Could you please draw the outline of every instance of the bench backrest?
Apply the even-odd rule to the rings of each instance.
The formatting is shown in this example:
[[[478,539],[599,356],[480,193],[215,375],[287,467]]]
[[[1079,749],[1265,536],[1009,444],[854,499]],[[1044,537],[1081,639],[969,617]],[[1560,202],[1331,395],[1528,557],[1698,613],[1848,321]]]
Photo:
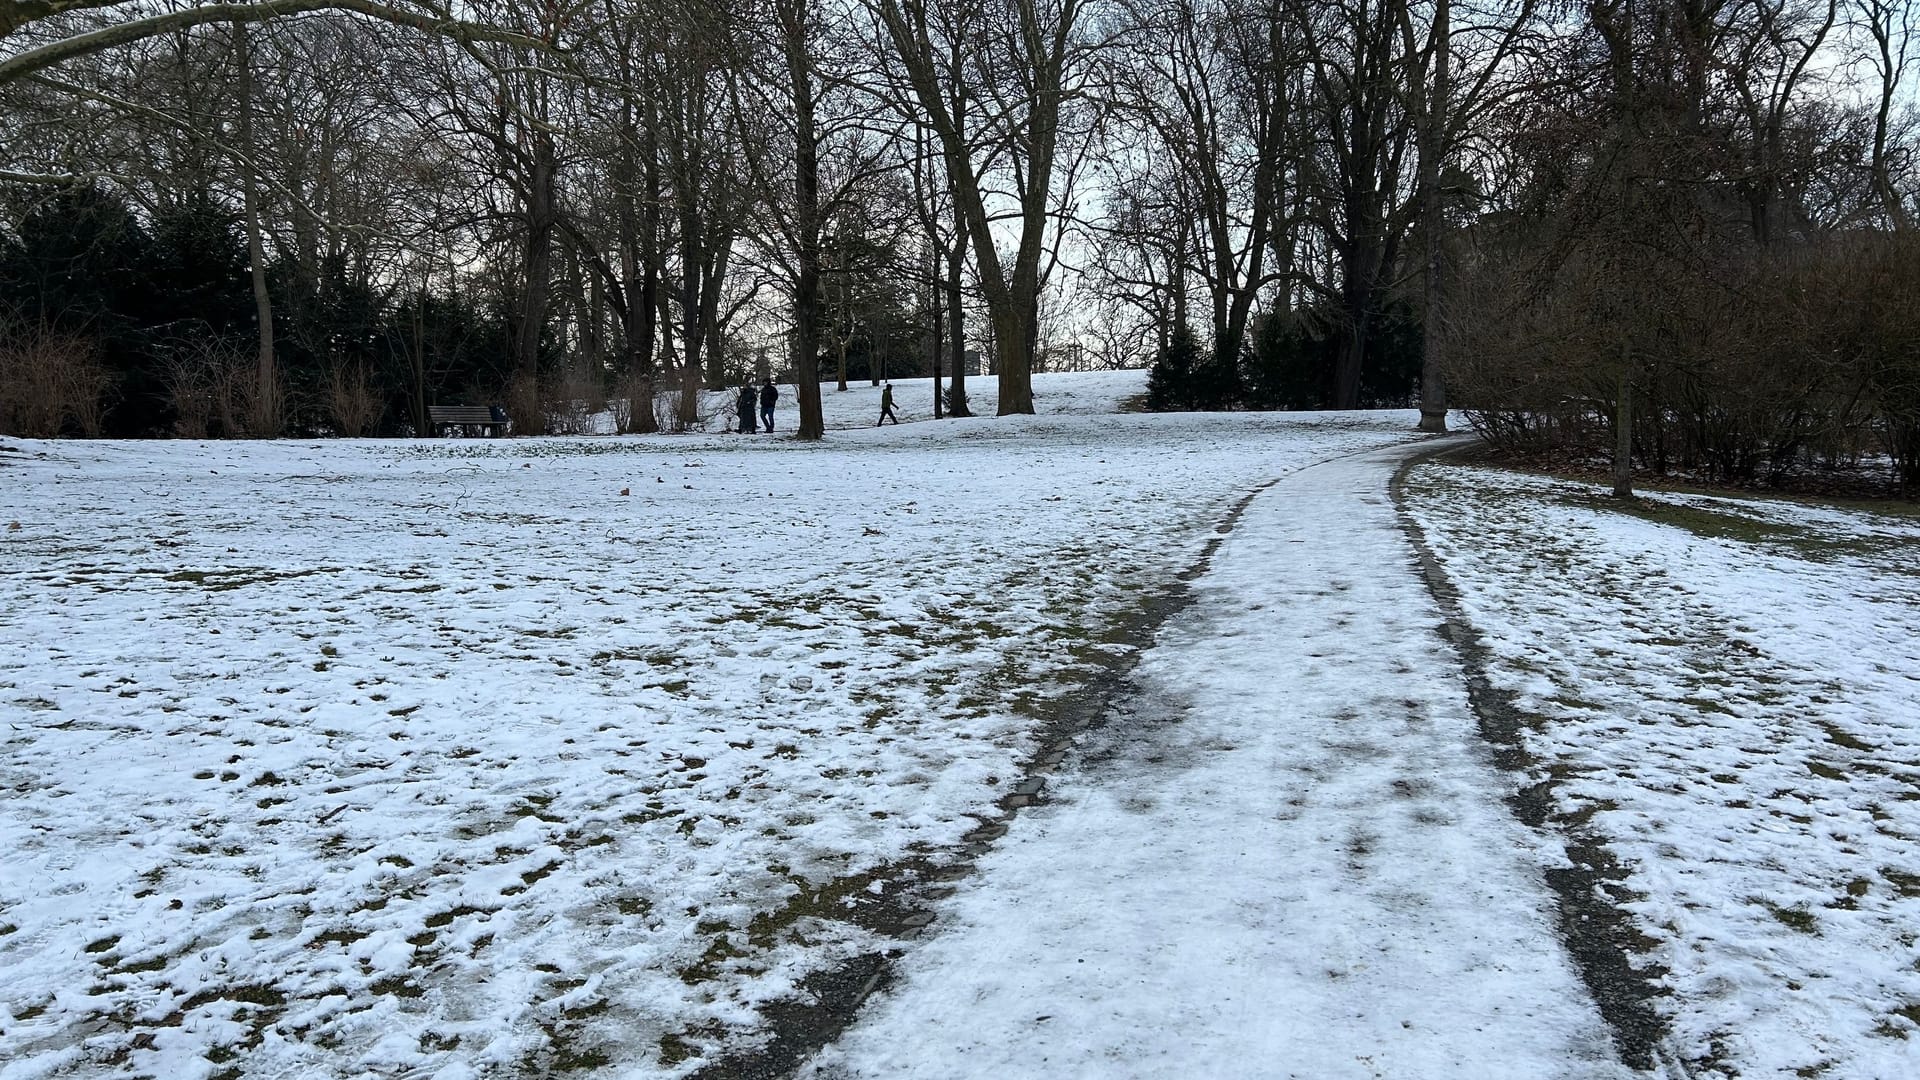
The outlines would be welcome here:
[[[475,424],[485,424],[498,423],[493,416],[490,408],[485,406],[429,406],[429,421],[436,423]]]

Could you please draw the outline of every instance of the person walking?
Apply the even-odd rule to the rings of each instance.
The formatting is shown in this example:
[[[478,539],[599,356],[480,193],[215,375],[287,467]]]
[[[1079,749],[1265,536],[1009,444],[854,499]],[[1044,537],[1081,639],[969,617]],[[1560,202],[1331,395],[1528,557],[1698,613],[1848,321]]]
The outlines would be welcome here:
[[[754,433],[756,429],[754,415],[756,393],[750,382],[740,388],[736,404],[739,423],[739,433]]]
[[[773,417],[779,392],[770,376],[759,390],[759,408],[766,432],[771,433],[774,429]]]
[[[899,421],[893,410],[893,390],[889,381],[884,385],[881,403],[881,418],[876,422],[876,426],[881,426],[886,420],[891,419],[897,426]]]

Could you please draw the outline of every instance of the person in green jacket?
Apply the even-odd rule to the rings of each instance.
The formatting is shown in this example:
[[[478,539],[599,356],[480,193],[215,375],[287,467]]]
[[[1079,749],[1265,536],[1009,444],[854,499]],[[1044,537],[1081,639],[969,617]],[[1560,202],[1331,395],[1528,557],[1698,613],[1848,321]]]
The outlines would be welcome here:
[[[884,386],[881,401],[881,418],[876,422],[876,426],[881,426],[886,420],[891,419],[897,425],[899,421],[893,410],[893,391],[889,380]]]

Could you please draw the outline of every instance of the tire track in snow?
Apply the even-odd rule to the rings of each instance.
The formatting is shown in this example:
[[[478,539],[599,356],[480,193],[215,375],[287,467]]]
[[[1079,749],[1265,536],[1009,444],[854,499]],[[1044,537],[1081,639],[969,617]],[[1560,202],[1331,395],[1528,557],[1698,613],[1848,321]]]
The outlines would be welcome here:
[[[1450,440],[1405,458],[1392,477],[1390,488],[1401,525],[1416,550],[1422,578],[1446,620],[1439,629],[1458,654],[1465,676],[1470,705],[1496,764],[1522,785],[1507,801],[1517,820],[1564,846],[1569,865],[1547,869],[1545,877],[1556,898],[1558,930],[1602,1016],[1612,1030],[1622,1058],[1630,1067],[1688,1077],[1692,1074],[1668,1045],[1668,1025],[1654,1004],[1668,992],[1660,985],[1665,971],[1644,958],[1649,943],[1634,930],[1632,916],[1610,898],[1627,875],[1602,841],[1570,831],[1553,815],[1555,778],[1545,775],[1525,749],[1521,729],[1540,722],[1515,705],[1516,694],[1494,687],[1488,672],[1489,651],[1460,607],[1460,596],[1409,510],[1405,482],[1412,469],[1440,457],[1457,454],[1476,445],[1463,439]]]

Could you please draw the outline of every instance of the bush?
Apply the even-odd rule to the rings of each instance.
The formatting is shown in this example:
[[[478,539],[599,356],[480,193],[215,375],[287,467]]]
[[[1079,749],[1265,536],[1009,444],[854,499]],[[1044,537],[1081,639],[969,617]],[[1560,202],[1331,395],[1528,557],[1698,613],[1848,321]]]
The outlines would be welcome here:
[[[9,332],[0,337],[0,433],[37,438],[52,438],[64,435],[99,436],[112,379],[97,358],[93,342],[75,335],[38,330]]]
[[[1660,473],[1675,467],[1726,482],[1779,484],[1800,469],[1857,463],[1876,448],[1886,454],[1909,491],[1920,489],[1920,304],[1920,240],[1894,235],[1833,236],[1764,251],[1729,246],[1691,261],[1656,262],[1636,280],[1625,280],[1617,268],[1575,257],[1542,272],[1521,252],[1487,254],[1462,276],[1453,305],[1482,314],[1450,328],[1447,377],[1454,402],[1483,437],[1501,449],[1526,452],[1554,449],[1602,455],[1611,444],[1614,400],[1623,368],[1633,387],[1635,456]]]
[[[326,390],[327,411],[336,433],[344,437],[360,437],[369,434],[382,416],[386,407],[369,379],[366,364],[347,361],[333,363],[328,372]]]

